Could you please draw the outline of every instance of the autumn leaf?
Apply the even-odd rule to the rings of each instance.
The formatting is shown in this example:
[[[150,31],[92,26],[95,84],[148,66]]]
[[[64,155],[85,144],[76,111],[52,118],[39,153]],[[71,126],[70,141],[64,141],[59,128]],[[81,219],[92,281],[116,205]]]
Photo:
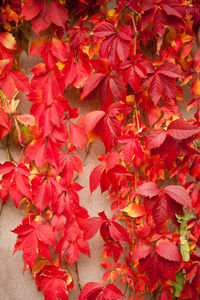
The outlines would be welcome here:
[[[136,192],[139,194],[140,194],[146,197],[150,197],[150,198],[154,197],[158,195],[160,191],[159,187],[154,183],[152,182],[147,182],[142,184],[138,187]]]
[[[51,23],[53,23],[58,26],[63,28],[65,27],[65,23],[68,18],[68,13],[66,9],[63,5],[58,2],[54,0],[51,1],[50,5],[46,2],[39,2],[35,0],[27,0],[25,4],[22,9],[22,13],[25,20],[32,20],[32,27],[34,31],[37,35],[39,35],[41,31],[49,27]]]
[[[180,254],[176,245],[172,242],[166,239],[160,239],[156,244],[155,248],[155,252],[159,255],[165,259],[172,261],[180,261]]]
[[[121,209],[121,211],[126,212],[130,217],[135,218],[140,217],[145,215],[145,211],[144,206],[136,203],[132,203],[130,204],[126,207],[123,209]]]
[[[130,47],[130,43],[132,38],[132,32],[131,27],[127,25],[121,28],[119,32],[119,34],[116,30],[112,24],[107,22],[102,22],[97,25],[96,25],[94,30],[93,33],[95,37],[105,37],[105,38],[102,43],[100,49],[100,55],[102,58],[106,58],[110,61],[111,65],[116,65],[119,59],[123,61],[125,61],[128,55]]]
[[[4,111],[0,109],[0,139],[2,139],[4,137],[10,132],[11,128],[10,129],[11,124],[11,120],[8,116]]]
[[[186,121],[182,119],[178,119],[170,123],[167,129],[167,134],[168,134],[174,138],[180,140],[186,139],[190,137],[191,137],[199,132],[200,132],[200,127],[197,125],[191,124]]]
[[[68,300],[68,290],[71,290],[73,286],[73,282],[71,276],[64,270],[54,265],[46,265],[37,273],[36,278],[36,282],[38,289],[38,290],[42,291],[45,297],[45,300],[49,299],[56,300],[58,297],[64,300]]]
[[[91,298],[94,293],[97,296],[102,292],[103,288],[104,287],[100,284],[95,282],[90,282],[86,284],[81,291],[79,295],[79,296],[78,300],[84,300],[88,299],[89,296]]]
[[[172,185],[168,186],[167,185],[164,189],[163,187],[163,192],[165,193],[169,196],[175,201],[180,204],[188,207],[191,208],[191,202],[189,194],[187,192],[184,187],[176,185]]]
[[[162,129],[159,129],[151,132],[150,133],[147,137],[146,141],[146,145],[147,149],[151,149],[156,148],[161,146],[165,140],[167,135],[166,131]]]
[[[148,256],[152,251],[152,249],[148,246],[144,244],[140,243],[138,247],[134,250],[133,255],[133,259],[137,259],[139,260]]]
[[[167,62],[162,65],[156,68],[151,76],[149,76],[147,80],[143,81],[145,85],[149,84],[150,86],[148,92],[153,101],[155,106],[158,104],[159,100],[161,97],[162,93],[165,93],[169,98],[174,99],[176,98],[176,80],[182,78],[181,72],[178,67],[174,64],[169,62]]]
[[[3,176],[2,180],[1,181],[1,197],[5,202],[7,199],[9,194],[13,200],[16,207],[18,207],[18,206],[23,195],[27,196],[30,199],[32,199],[32,195],[30,185],[29,179],[30,173],[29,169],[23,164],[22,163],[17,166],[16,166],[11,162],[6,162],[2,165],[0,165],[0,172]]]
[[[47,224],[40,224],[39,222],[33,221],[29,224],[30,223],[25,223],[15,228],[12,232],[18,234],[18,238],[16,243],[15,246],[13,254],[15,254],[17,250],[22,250],[23,252],[24,258],[27,264],[29,265],[30,269],[32,269],[39,254],[41,247],[48,245],[54,245],[57,235],[53,230],[51,226]],[[47,255],[48,257],[48,253],[47,251]]]

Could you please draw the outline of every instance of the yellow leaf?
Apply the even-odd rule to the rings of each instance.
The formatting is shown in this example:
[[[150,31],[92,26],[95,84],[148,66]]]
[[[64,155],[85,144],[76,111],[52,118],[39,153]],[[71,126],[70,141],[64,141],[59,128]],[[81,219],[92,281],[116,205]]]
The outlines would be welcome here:
[[[65,64],[59,61],[56,63],[56,65],[61,72],[65,66]]]
[[[126,212],[129,216],[133,218],[140,217],[145,215],[145,211],[144,206],[136,203],[132,203],[130,204],[125,208],[120,211],[122,211]]]
[[[135,96],[133,95],[130,95],[126,96],[126,102],[129,104],[134,104],[135,102]]]
[[[198,98],[200,95],[200,79],[196,76],[191,86],[193,96],[196,98]]]
[[[32,271],[34,275],[35,277],[37,273],[46,265],[47,265],[47,260],[40,260],[36,262],[33,267]]]
[[[193,41],[193,37],[185,33],[184,32],[181,36],[181,39],[183,43],[185,43]]]
[[[168,30],[169,30],[166,36],[166,38],[169,44],[170,43],[171,44],[176,38],[177,36],[175,28],[170,26],[167,26]]]

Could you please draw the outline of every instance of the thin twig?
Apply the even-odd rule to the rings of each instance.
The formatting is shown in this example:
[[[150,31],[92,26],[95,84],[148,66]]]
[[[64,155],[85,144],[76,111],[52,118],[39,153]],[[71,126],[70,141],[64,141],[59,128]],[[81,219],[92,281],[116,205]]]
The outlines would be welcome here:
[[[86,161],[90,153],[91,148],[92,144],[93,143],[90,143],[86,151],[85,157],[84,158],[82,162],[83,166],[87,165],[86,164]],[[74,181],[75,181],[79,178],[79,174],[77,174],[73,180]]]
[[[0,216],[1,216],[5,202],[2,202],[0,209]]]
[[[132,20],[135,33],[134,38],[134,55],[136,55],[137,45],[137,39],[138,33],[136,24],[135,19],[136,14],[134,11],[132,15]],[[134,249],[134,220],[132,217],[131,222],[131,253],[133,253]],[[137,127],[138,132],[140,130],[140,126],[138,112],[136,102],[135,103],[134,107],[135,111],[135,116]],[[134,280],[132,277],[132,286],[133,296],[134,300],[136,300],[136,296],[134,284]],[[135,191],[137,188],[137,172],[135,172]],[[133,260],[131,260],[131,268],[133,274]],[[130,292],[131,294],[131,290],[130,288]]]
[[[86,151],[86,154],[84,158],[82,164],[83,162],[83,166],[87,165],[85,164],[89,154],[90,154],[90,150],[91,150],[92,143],[90,143]]]
[[[70,271],[72,275],[75,279],[76,280],[80,290],[82,290],[83,287],[78,276],[76,275],[69,264],[67,264],[67,267],[69,271]]]
[[[134,55],[136,55],[136,54],[137,46],[136,48],[137,44],[137,39],[138,33],[135,20],[135,15],[136,15],[134,11],[132,15],[132,20],[135,33],[134,38]]]
[[[76,275],[80,284],[79,289],[80,287],[80,291],[82,288],[82,284],[81,286],[79,274],[78,265],[77,260],[75,263],[75,269]]]
[[[8,157],[9,161],[11,161],[12,163],[13,159],[12,156],[10,152],[9,145],[9,135],[7,135],[6,149],[6,150]]]

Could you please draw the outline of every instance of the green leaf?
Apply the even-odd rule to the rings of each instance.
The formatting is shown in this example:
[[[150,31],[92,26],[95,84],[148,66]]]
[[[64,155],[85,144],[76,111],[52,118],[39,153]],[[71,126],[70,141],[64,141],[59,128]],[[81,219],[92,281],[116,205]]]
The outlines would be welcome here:
[[[173,286],[174,286],[174,290],[173,294],[175,297],[179,297],[180,296],[184,286],[184,276],[182,272],[183,271],[181,271],[177,273],[176,276],[176,282],[172,282]]]
[[[180,251],[184,262],[185,261],[189,261],[190,256],[189,251],[189,246],[188,241],[185,235],[182,235],[180,238]]]

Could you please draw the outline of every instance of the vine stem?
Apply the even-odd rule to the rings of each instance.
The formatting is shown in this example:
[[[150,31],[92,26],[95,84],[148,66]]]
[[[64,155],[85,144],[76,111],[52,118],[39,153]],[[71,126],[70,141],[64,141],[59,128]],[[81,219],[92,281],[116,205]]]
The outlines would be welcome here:
[[[83,287],[80,281],[78,270],[78,266],[76,261],[75,265],[76,269],[76,273],[78,274],[75,274],[70,265],[67,263],[67,267],[70,272],[75,279],[77,283],[80,290],[81,291]]]
[[[137,45],[137,40],[138,32],[135,20],[136,13],[134,11],[132,15],[132,20],[135,33],[134,38],[134,53],[132,54],[136,55]],[[131,253],[133,253],[134,249],[134,220],[132,217],[131,222]],[[134,106],[135,114],[135,118],[138,132],[140,130],[140,126],[138,113],[137,106],[136,102],[135,102]],[[136,296],[134,284],[134,280],[132,277],[132,286],[133,296],[134,300],[136,300]],[[135,171],[135,191],[137,188],[137,171]],[[131,260],[131,270],[133,274],[133,260]]]
[[[0,209],[0,216],[1,216],[5,202],[2,202]]]
[[[134,38],[134,55],[136,55],[136,54],[137,46],[136,48],[137,44],[137,40],[138,32],[135,20],[135,16],[136,14],[137,13],[133,12],[132,17],[132,21],[135,33]]]
[[[86,151],[85,152],[85,157],[83,159],[82,163],[83,167],[86,166],[86,162],[88,157],[89,156],[92,144],[93,143],[90,143]],[[79,177],[79,173],[78,173],[73,180],[74,181],[76,181]]]

